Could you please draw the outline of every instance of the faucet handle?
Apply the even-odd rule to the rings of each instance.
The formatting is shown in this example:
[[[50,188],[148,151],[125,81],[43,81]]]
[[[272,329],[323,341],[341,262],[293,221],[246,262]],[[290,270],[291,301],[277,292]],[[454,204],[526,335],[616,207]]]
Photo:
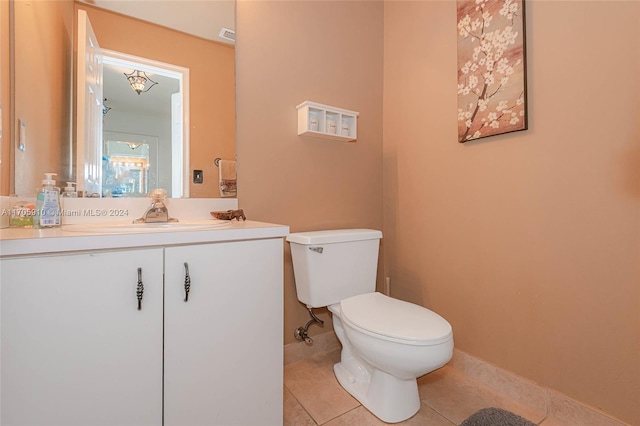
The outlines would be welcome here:
[[[159,201],[163,202],[167,195],[167,194],[166,190],[162,189],[153,189],[149,194],[153,201]]]

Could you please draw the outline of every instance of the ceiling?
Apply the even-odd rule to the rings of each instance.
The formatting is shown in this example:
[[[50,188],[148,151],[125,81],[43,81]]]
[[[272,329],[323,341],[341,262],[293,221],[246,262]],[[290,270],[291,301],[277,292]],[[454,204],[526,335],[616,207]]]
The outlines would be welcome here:
[[[218,42],[231,44],[231,42],[218,36],[222,28],[235,29],[235,0],[131,0],[127,1],[119,0],[79,0],[79,1],[170,28],[200,37]]]

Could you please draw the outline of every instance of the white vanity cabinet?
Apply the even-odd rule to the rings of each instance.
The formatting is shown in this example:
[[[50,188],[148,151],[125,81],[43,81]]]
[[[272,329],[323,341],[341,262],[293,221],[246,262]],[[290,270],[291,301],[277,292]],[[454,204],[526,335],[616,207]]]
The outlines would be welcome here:
[[[225,231],[210,231],[136,235],[76,237],[55,230],[64,238],[41,241],[48,254],[22,253],[23,242],[4,243],[0,252],[0,425],[78,425],[159,426],[282,425],[283,347],[283,237],[289,230],[284,226],[245,222]],[[99,249],[55,255],[58,245],[62,251],[79,244]],[[139,311],[137,294],[139,267],[144,288]],[[149,247],[128,248],[137,244]]]
[[[262,240],[166,248],[165,259],[164,418],[164,426],[217,425],[282,425],[282,399],[283,297],[282,293],[283,271],[283,239],[266,239]],[[189,294],[186,302],[185,275],[188,267],[190,282]]]
[[[163,249],[152,249],[0,259],[1,377],[1,425],[160,425],[162,421],[162,354],[163,278],[162,273]],[[138,311],[138,267],[143,285],[141,307]]]

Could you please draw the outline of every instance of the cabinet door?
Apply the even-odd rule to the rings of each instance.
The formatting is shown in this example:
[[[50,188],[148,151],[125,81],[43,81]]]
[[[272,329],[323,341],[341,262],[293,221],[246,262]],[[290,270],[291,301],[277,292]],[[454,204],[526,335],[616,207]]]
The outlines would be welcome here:
[[[165,249],[165,426],[209,425],[282,425],[283,363],[283,245],[281,238],[169,248]],[[187,302],[185,300],[185,261],[190,275],[190,289]]]
[[[0,260],[1,370],[1,422],[3,426],[18,425],[162,425],[162,269],[163,249],[153,249],[50,256],[32,258],[6,259]],[[139,267],[144,287],[140,311],[137,297]]]

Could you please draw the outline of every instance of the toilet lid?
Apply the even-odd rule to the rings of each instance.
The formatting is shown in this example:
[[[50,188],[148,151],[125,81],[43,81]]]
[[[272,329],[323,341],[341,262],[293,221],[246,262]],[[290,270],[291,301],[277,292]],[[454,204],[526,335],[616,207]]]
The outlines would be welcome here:
[[[374,334],[380,337],[415,345],[433,345],[445,342],[452,338],[452,329],[450,324],[443,318],[437,314],[421,306],[392,298],[376,292],[359,295],[342,300],[340,304],[341,318],[352,326],[361,330],[368,334]]]

